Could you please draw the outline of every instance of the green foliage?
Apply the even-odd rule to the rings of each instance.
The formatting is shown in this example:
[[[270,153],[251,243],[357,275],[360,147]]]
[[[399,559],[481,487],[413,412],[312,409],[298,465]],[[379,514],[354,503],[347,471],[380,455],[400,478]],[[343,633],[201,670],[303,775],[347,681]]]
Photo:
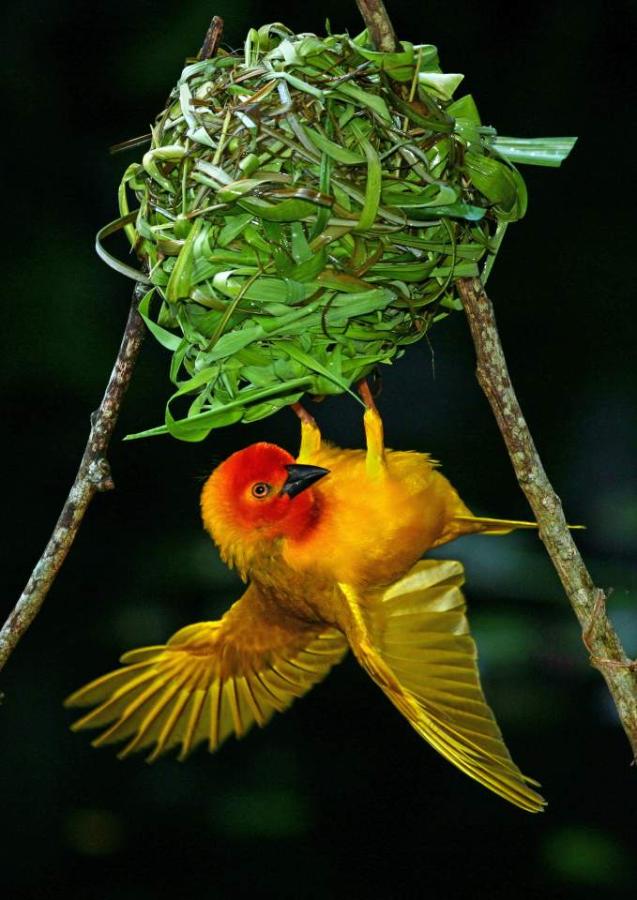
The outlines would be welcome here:
[[[150,285],[140,310],[154,336],[173,354],[170,375],[177,389],[168,403],[165,424],[135,436],[169,433],[184,440],[200,441],[215,427],[263,418],[303,396],[341,394],[380,363],[390,364],[409,344],[423,337],[432,323],[460,305],[453,278],[487,273],[501,241],[503,225],[525,215],[527,189],[511,160],[557,165],[572,148],[572,139],[518,140],[498,137],[493,128],[483,128],[473,99],[451,100],[463,76],[440,72],[436,47],[403,42],[399,53],[381,53],[370,48],[366,32],[351,41],[347,35],[294,35],[281,24],[249,32],[242,55],[221,52],[213,59],[188,63],[152,131],[151,149],[125,172],[119,192],[120,218],[98,234],[98,252],[119,271]],[[144,268],[144,275],[109,256],[100,240],[122,227]],[[128,206],[131,191],[140,205],[133,213]]]

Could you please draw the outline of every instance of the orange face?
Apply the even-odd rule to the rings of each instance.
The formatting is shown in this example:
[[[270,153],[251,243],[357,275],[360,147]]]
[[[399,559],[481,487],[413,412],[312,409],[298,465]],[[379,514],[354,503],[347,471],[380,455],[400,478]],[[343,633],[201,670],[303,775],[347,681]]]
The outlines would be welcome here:
[[[310,486],[329,472],[319,467],[297,464],[289,453],[274,444],[262,442],[250,446],[232,455],[214,471],[204,486],[201,499],[202,513],[205,526],[225,556],[234,554],[233,547],[239,542],[252,544],[259,539],[282,537],[298,538],[311,527],[319,512],[317,498]]]

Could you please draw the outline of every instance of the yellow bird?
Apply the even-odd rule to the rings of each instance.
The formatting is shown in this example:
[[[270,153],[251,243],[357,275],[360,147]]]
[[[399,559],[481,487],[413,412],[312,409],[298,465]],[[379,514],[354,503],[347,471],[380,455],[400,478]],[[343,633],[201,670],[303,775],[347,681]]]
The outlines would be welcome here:
[[[150,747],[149,761],[178,746],[180,760],[204,740],[212,752],[233,732],[240,738],[255,722],[261,726],[322,679],[350,648],[366,671],[422,737],[462,771],[512,803],[531,812],[541,811],[545,802],[512,760],[480,686],[476,650],[465,615],[462,565],[456,561],[418,560],[427,550],[469,533],[501,534],[532,523],[474,517],[427,454],[385,450],[381,418],[372,404],[364,415],[367,450],[343,450],[324,442],[313,419],[301,410],[302,445],[297,459],[272,443],[258,443],[232,455],[214,471],[201,491],[202,520],[225,560],[250,582],[244,594],[219,621],[199,623],[182,628],[164,645],[135,650],[122,656],[123,667],[90,683],[67,699],[68,706],[95,706],[73,728],[106,728],[93,745],[128,741],[119,756]]]

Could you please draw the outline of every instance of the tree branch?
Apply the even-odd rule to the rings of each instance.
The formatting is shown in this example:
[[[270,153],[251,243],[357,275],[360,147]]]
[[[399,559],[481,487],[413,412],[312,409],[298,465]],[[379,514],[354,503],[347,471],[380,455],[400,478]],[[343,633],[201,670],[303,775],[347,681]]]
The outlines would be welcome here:
[[[212,58],[215,54],[222,38],[224,23],[223,19],[218,16],[213,16],[205,37],[201,48],[196,59],[203,60]]]
[[[628,659],[617,635],[606,614],[606,596],[594,583],[576,546],[563,513],[561,503],[546,474],[512,385],[497,328],[493,307],[480,279],[458,279],[457,285],[465,309],[477,356],[477,379],[489,402],[506,445],[520,486],[525,494],[539,525],[540,535],[582,628],[582,638],[590,654],[591,662],[603,674],[636,758],[637,754],[637,663]]]
[[[494,309],[479,278],[459,278],[456,282],[466,313],[477,357],[477,378],[490,404],[508,451],[518,481],[537,519],[541,537],[581,626],[583,641],[590,655],[591,662],[603,675],[636,759],[637,751],[637,662],[628,659],[620,641],[606,614],[606,595],[594,583],[569,531],[560,502],[547,476],[512,386],[495,319]],[[376,47],[389,52],[398,47],[391,23],[381,0],[355,0]]]
[[[0,632],[0,670],[3,668],[17,644],[37,615],[74,541],[88,507],[95,493],[113,489],[114,485],[106,455],[112,434],[116,424],[122,400],[131,378],[145,332],[145,327],[137,309],[140,295],[146,288],[136,285],[121,345],[101,405],[91,416],[91,430],[76,477],[50,539],[23,592]]]
[[[399,46],[393,26],[385,8],[383,0],[356,0],[359,11],[363,19],[370,38],[376,49],[387,52],[394,52],[399,49]]]
[[[95,493],[114,489],[114,485],[106,455],[117,420],[123,398],[130,381],[145,333],[145,327],[138,311],[138,304],[146,288],[139,283],[135,289],[121,345],[101,405],[91,416],[91,430],[76,477],[49,541],[16,605],[0,631],[0,670],[4,667],[14,649],[37,615],[75,539],[89,505]],[[213,16],[197,59],[207,59],[215,55],[223,33],[223,19]]]

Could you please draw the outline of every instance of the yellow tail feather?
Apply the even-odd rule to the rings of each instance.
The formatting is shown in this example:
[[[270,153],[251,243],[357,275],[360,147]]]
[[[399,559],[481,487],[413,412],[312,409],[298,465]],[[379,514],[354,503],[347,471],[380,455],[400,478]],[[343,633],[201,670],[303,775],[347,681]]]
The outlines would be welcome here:
[[[491,535],[500,535],[509,533],[514,530],[519,529],[538,529],[538,524],[534,522],[519,520],[514,520],[468,515],[458,515],[454,517],[453,521],[459,523],[459,534],[480,533]]]
[[[456,515],[453,519],[453,523],[459,523],[458,534],[482,533],[488,535],[500,535],[507,534],[514,530],[521,529],[537,530],[539,526],[537,522],[503,519],[470,515]],[[568,525],[569,530],[585,530],[586,526],[580,525]]]

